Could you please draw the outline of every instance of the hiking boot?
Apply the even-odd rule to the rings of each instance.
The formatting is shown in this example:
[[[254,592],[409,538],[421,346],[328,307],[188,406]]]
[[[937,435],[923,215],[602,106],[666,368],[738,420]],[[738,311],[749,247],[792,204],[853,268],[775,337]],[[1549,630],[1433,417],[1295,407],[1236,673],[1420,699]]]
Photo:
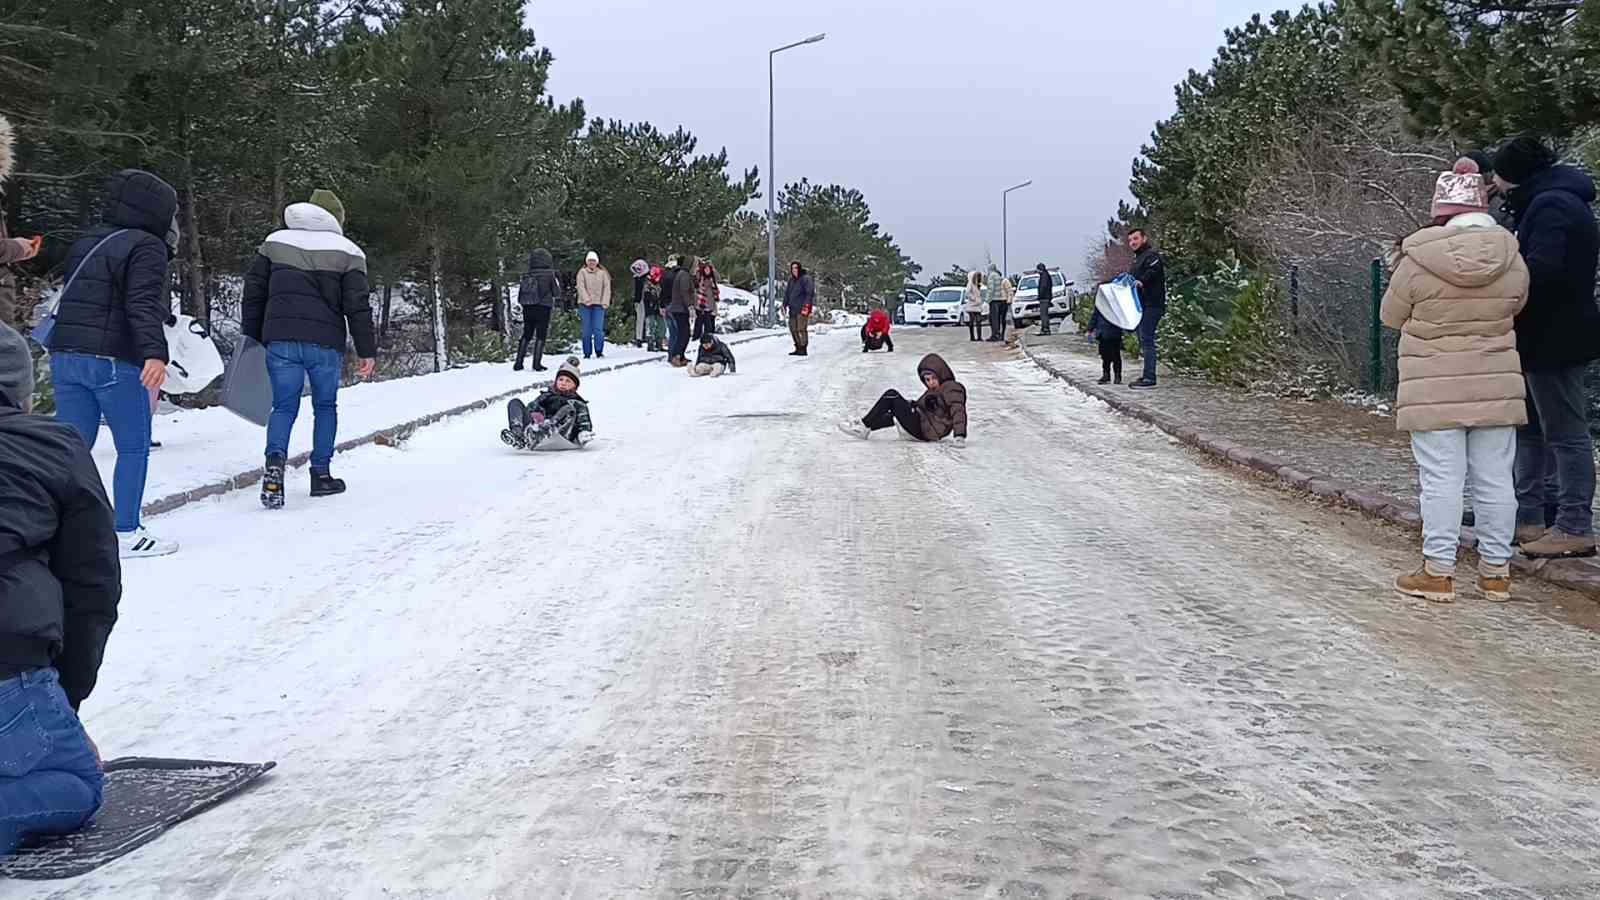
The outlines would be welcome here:
[[[858,420],[846,420],[837,424],[840,431],[849,436],[865,440],[870,437],[871,431],[863,423]]]
[[[1437,603],[1450,603],[1455,601],[1455,591],[1453,577],[1449,574],[1441,574],[1431,562],[1426,562],[1414,572],[1397,577],[1394,583],[1395,591],[1404,596],[1418,598]]]
[[[264,468],[260,498],[263,507],[270,510],[282,509],[284,505],[284,484],[285,462],[283,457],[273,456],[267,458]]]
[[[1129,389],[1152,389],[1158,386],[1156,381],[1142,377],[1128,384]]]
[[[1478,589],[1489,602],[1508,602],[1511,598],[1511,575],[1509,564],[1494,566],[1479,562]]]
[[[1522,553],[1531,558],[1582,558],[1596,556],[1596,541],[1593,535],[1570,535],[1556,528],[1552,528],[1538,539],[1521,545]]]
[[[1111,376],[1108,374],[1102,376],[1096,383],[1100,385],[1105,385],[1111,383]]]
[[[176,552],[180,547],[176,542],[160,540],[152,536],[141,526],[130,532],[118,532],[119,558],[124,559],[157,557],[169,555]]]
[[[1544,537],[1550,529],[1542,525],[1528,524],[1517,525],[1514,534],[1513,545],[1519,547],[1529,543],[1535,542]]]
[[[331,496],[344,493],[346,489],[346,483],[341,479],[335,478],[328,472],[311,472],[310,497],[320,497]]]

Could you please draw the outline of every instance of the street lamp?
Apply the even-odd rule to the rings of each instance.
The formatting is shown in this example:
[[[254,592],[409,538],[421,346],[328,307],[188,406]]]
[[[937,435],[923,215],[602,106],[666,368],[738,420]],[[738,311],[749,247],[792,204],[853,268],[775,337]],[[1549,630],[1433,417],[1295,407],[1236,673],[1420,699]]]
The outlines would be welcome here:
[[[774,138],[775,134],[774,90],[773,62],[776,54],[797,47],[822,41],[826,38],[826,33],[820,33],[802,40],[769,51],[769,167],[767,176],[768,200],[767,222],[769,258],[768,262],[767,323],[770,327],[776,319],[775,277],[776,271],[775,216],[775,199],[776,191]]]
[[[1008,207],[1007,203],[1009,193],[1031,185],[1031,179],[1004,190],[1002,195],[1003,199],[1003,210],[1002,277],[1009,277],[1008,252]]]

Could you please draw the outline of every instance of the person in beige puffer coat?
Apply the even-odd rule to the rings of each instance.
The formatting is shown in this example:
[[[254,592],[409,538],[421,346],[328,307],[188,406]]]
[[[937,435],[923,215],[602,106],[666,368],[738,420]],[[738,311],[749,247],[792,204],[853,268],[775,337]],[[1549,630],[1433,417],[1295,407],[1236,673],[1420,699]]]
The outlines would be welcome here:
[[[1420,480],[1425,562],[1420,569],[1395,580],[1401,594],[1439,602],[1454,600],[1453,574],[1461,524],[1464,485],[1470,474],[1480,558],[1479,585],[1487,600],[1509,600],[1509,567],[1517,508],[1513,477],[1517,427],[1528,421],[1513,319],[1527,301],[1529,276],[1515,237],[1489,216],[1483,180],[1472,160],[1464,159],[1438,179],[1433,205],[1434,224],[1403,240],[1398,263],[1380,308],[1383,323],[1400,331],[1397,429],[1410,432]]]
[[[601,266],[597,253],[591,251],[587,254],[584,267],[577,274],[576,281],[581,327],[581,342],[584,356],[587,360],[593,356],[604,357],[606,316],[612,297],[612,284],[609,272]]]

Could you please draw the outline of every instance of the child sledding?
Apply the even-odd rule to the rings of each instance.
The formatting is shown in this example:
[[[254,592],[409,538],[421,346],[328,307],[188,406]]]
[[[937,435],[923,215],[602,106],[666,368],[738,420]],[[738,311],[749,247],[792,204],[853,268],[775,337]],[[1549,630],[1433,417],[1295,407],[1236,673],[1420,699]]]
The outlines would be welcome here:
[[[501,440],[510,447],[526,450],[553,450],[582,448],[594,438],[588,404],[577,392],[580,381],[579,360],[571,355],[559,369],[552,386],[543,391],[530,406],[519,399],[512,399],[507,406],[508,427],[501,432]]]
[[[719,377],[724,374],[734,374],[736,370],[736,360],[730,348],[712,333],[708,331],[701,337],[698,355],[695,363],[686,369],[690,377]]]

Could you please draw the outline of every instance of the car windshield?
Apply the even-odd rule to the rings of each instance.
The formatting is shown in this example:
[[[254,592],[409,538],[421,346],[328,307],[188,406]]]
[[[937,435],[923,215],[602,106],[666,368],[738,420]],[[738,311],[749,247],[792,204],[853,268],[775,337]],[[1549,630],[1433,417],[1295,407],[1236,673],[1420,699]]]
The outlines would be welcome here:
[[[1020,283],[1018,290],[1037,290],[1039,283],[1039,279],[1036,274],[1023,277]]]
[[[928,296],[928,302],[933,303],[961,302],[963,290],[959,288],[941,288],[933,290]]]

